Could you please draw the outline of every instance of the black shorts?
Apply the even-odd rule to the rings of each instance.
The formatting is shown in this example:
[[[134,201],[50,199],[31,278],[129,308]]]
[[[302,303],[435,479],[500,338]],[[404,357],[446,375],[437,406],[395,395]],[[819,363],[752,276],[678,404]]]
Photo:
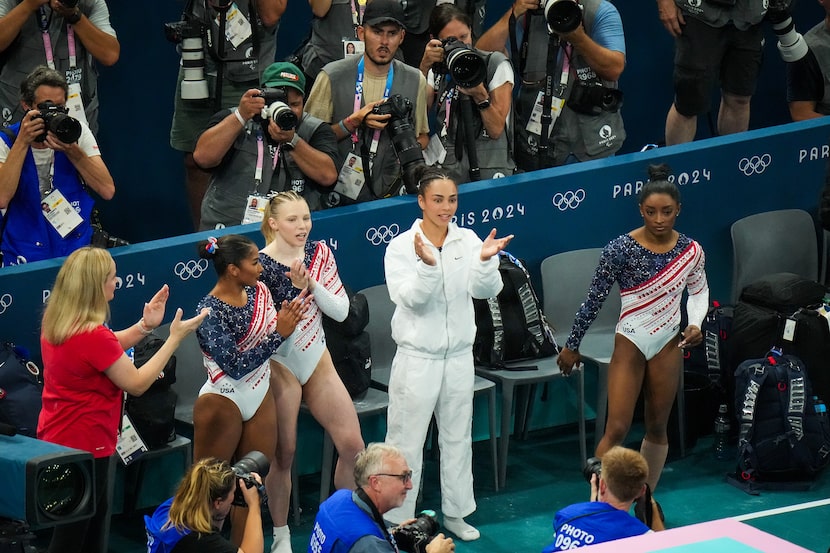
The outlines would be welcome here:
[[[674,77],[675,107],[680,114],[689,117],[709,112],[711,91],[715,83],[719,80],[722,91],[738,96],[748,97],[753,95],[761,64],[762,46],[762,31],[759,23],[744,31],[738,30],[732,23],[716,29],[692,17],[686,16],[686,23],[676,41]]]

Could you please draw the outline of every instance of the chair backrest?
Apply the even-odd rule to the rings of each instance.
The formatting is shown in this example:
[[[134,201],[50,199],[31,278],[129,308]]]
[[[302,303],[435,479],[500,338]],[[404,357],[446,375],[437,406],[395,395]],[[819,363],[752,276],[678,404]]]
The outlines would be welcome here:
[[[782,272],[794,273],[806,279],[817,280],[819,267],[816,228],[812,216],[804,210],[796,209],[788,209],[761,213],[745,217],[732,224],[731,231],[733,250],[732,303],[736,303],[743,288],[767,274]]]
[[[386,284],[381,284],[364,289],[360,291],[367,299],[369,310],[369,322],[365,329],[370,336],[373,371],[372,378],[378,382],[388,383],[389,373],[396,350],[396,345],[391,335],[391,320],[396,306],[390,299]]]
[[[562,347],[570,332],[576,313],[586,297],[602,251],[600,247],[559,253],[545,258],[541,265],[543,305],[545,315],[554,328],[558,344]],[[613,333],[620,316],[621,303],[618,285],[615,283],[596,319],[589,330],[589,333],[606,332]]]

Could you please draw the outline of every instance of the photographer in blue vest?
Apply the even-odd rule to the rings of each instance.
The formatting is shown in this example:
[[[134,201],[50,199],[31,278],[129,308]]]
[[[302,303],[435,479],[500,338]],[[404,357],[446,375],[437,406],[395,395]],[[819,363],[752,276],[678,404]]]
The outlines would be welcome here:
[[[627,61],[621,18],[615,6],[606,0],[516,0],[510,10],[476,42],[476,48],[487,51],[509,51],[517,76],[518,95],[514,105],[515,138],[513,155],[519,170],[526,171],[607,157],[617,153],[626,136],[621,115],[622,93],[616,86]]]
[[[695,139],[698,117],[710,111],[712,87],[720,83],[721,100],[717,118],[717,134],[722,135],[746,131],[749,124],[751,98],[754,92],[761,64],[763,40],[761,23],[771,2],[763,0],[657,0],[659,19],[675,40],[674,85],[675,97],[666,119],[665,136],[666,146],[689,142]]]
[[[25,112],[22,121],[6,129],[0,129],[0,207],[6,211],[2,222],[0,244],[4,266],[19,264],[64,256],[90,243],[92,236],[91,216],[94,203],[90,190],[108,201],[115,193],[114,182],[100,155],[97,142],[86,124],[68,115],[66,106],[69,87],[63,76],[55,70],[40,65],[20,83],[20,100]]]
[[[602,456],[601,465],[590,462],[597,459],[590,459],[583,472],[586,478],[590,477],[591,491],[590,501],[571,505],[557,512],[553,522],[555,534],[553,543],[544,548],[543,553],[551,553],[555,551],[565,551],[581,547],[644,534],[656,530],[663,530],[664,526],[659,508],[647,492],[648,465],[641,454],[633,450],[616,445]],[[628,512],[637,501],[635,512],[646,512],[645,503],[651,503],[651,528]]]
[[[338,154],[336,139],[329,125],[304,112],[305,75],[297,66],[286,62],[276,62],[267,67],[262,78],[262,89],[251,89],[244,92],[235,110],[224,109],[214,115],[197,141],[193,156],[199,166],[211,172],[211,179],[201,206],[200,231],[260,221],[270,193],[293,191],[304,197],[312,211],[321,209],[321,196],[336,182]]]
[[[432,144],[428,152],[438,152],[438,159],[427,159],[428,164],[448,170],[457,183],[508,176],[514,174],[515,164],[511,156],[510,117],[514,79],[513,69],[508,59],[500,52],[486,52],[472,49],[472,18],[454,4],[441,4],[433,9],[430,19],[430,31],[432,38],[426,46],[420,65],[432,93],[427,95],[428,105],[435,108],[438,130],[430,139]]]
[[[308,553],[398,553],[398,547],[394,537],[395,529],[389,528],[383,518],[384,513],[402,504],[408,492],[412,490],[412,473],[400,450],[390,444],[372,443],[357,456],[354,471],[356,490],[339,490],[320,505],[311,534]],[[453,540],[439,533],[425,547],[426,553],[452,553],[456,549]]]
[[[421,150],[428,145],[428,131],[425,77],[417,70],[396,59],[396,55],[405,38],[404,13],[399,0],[373,0],[366,4],[361,25],[357,29],[358,37],[364,46],[364,54],[328,63],[317,76],[306,103],[308,113],[330,124],[338,140],[339,160],[338,181],[326,199],[326,205],[330,207],[368,201],[402,194],[404,189],[404,170],[423,161]]]

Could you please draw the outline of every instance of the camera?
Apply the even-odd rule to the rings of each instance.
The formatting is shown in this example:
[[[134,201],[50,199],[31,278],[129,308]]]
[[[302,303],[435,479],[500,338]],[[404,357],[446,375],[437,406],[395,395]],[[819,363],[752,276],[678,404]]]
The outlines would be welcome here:
[[[433,66],[433,73],[437,75],[449,73],[454,81],[463,88],[469,88],[477,86],[486,80],[487,70],[485,61],[478,53],[459,40],[453,37],[441,40],[444,51],[444,62]]]
[[[420,513],[413,522],[408,524],[399,526],[393,530],[394,537],[400,551],[408,553],[425,553],[426,547],[433,538],[437,535],[439,528],[435,512],[431,510],[425,510]]]
[[[262,109],[260,117],[264,128],[267,132],[268,121],[272,119],[277,125],[281,129],[285,131],[296,128],[298,123],[298,119],[287,103],[287,91],[283,88],[263,88],[255,97],[261,97],[265,99],[266,106]]]
[[[546,20],[549,32],[558,34],[571,32],[577,28],[582,22],[582,9],[577,0],[546,0],[543,7],[531,13],[544,16]]]
[[[258,487],[261,499],[265,499],[263,490],[251,473],[256,472],[264,480],[269,470],[270,462],[264,454],[258,451],[251,451],[235,463],[232,467],[233,472],[237,478],[242,480],[247,488]],[[240,506],[247,506],[241,488],[237,488],[231,505]]]
[[[621,108],[623,101],[623,94],[620,90],[599,85],[588,85],[578,82],[574,84],[566,104],[573,110],[579,113],[595,116],[603,112],[616,112]]]
[[[414,167],[425,164],[422,150],[418,142],[412,120],[413,104],[409,99],[398,94],[394,94],[385,102],[378,104],[373,108],[372,113],[379,115],[391,115],[386,127],[402,168],[406,190],[410,192],[416,189],[409,177]]]
[[[46,140],[48,131],[53,132],[60,141],[67,144],[77,142],[81,134],[82,130],[80,122],[68,114],[69,109],[64,106],[59,106],[50,100],[36,105],[41,114],[34,117],[44,119],[46,130],[34,140],[37,142],[42,142]]]
[[[164,24],[164,30],[167,40],[175,44],[181,44],[181,64],[183,71],[183,77],[180,94],[181,98],[187,100],[201,100],[209,97],[208,85],[205,76],[204,42],[203,38],[205,29],[201,23],[195,20],[184,19],[177,22]]]
[[[784,61],[790,63],[798,61],[804,57],[808,51],[808,47],[802,35],[796,31],[794,25],[791,15],[791,0],[770,0],[766,15],[766,19],[771,23],[773,30],[778,38],[777,46],[781,56]]]
[[[598,480],[601,476],[601,472],[602,466],[601,459],[597,457],[589,457],[585,462],[582,468],[582,473],[585,479],[590,483],[592,476],[596,475]]]
[[[73,9],[77,7],[79,3],[79,0],[61,0],[61,5],[67,9]]]

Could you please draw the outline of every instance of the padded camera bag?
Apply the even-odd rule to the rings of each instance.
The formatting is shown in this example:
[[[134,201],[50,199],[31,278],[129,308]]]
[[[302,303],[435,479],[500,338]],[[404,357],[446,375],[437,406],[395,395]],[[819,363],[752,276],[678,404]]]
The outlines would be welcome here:
[[[14,427],[17,433],[35,438],[37,431],[38,419],[42,404],[42,394],[43,384],[41,372],[37,365],[28,359],[28,354],[21,348],[16,347],[11,343],[0,342],[0,422]]]
[[[336,370],[350,395],[353,399],[363,397],[370,386],[372,362],[369,334],[364,330],[369,321],[368,301],[364,295],[359,293],[354,294],[349,287],[344,286],[349,299],[349,313],[344,321],[338,322],[323,314],[322,324],[325,334],[327,347],[331,355]]]
[[[175,422],[175,410],[177,402],[177,393],[170,387],[176,380],[176,356],[171,356],[165,367],[150,387],[140,396],[128,395],[125,404],[125,409],[137,432],[149,449],[157,449],[176,439]],[[142,339],[134,348],[134,363],[136,367],[140,367],[150,359],[164,344],[166,340],[152,334]]]

